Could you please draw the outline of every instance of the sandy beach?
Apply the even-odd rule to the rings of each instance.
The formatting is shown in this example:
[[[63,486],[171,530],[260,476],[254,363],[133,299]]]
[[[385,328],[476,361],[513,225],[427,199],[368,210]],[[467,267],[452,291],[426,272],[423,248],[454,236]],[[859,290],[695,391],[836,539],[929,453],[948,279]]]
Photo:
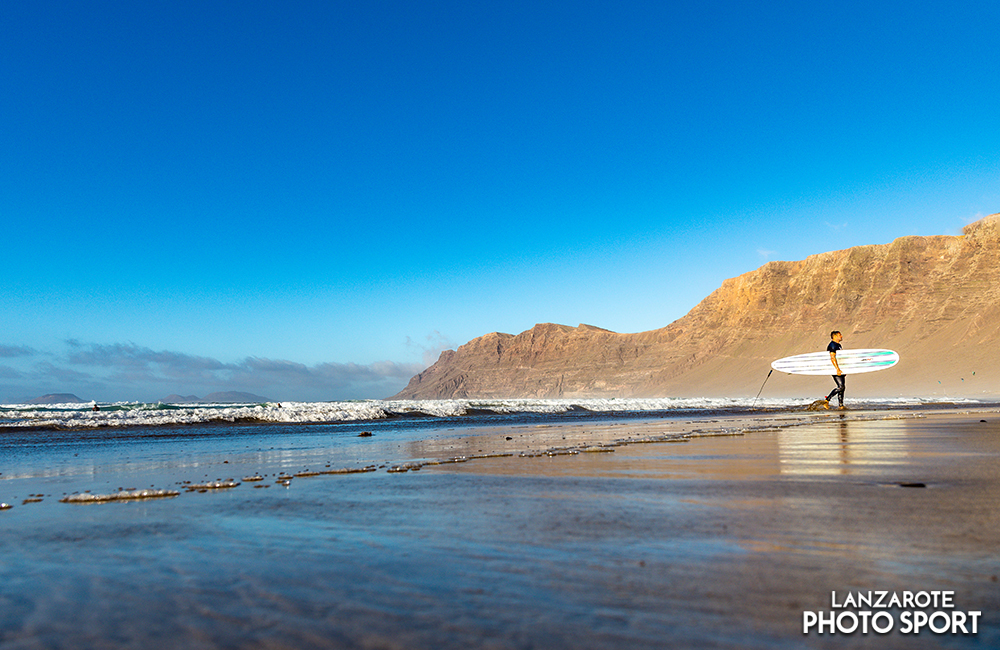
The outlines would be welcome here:
[[[0,513],[0,649],[42,648],[841,648],[988,648],[1000,643],[1000,514],[1000,415],[995,408],[920,412],[774,413],[755,416],[430,430],[418,440],[370,448],[374,471],[336,475],[321,462],[323,448],[304,431],[252,444],[216,442],[200,451],[195,441],[143,455],[133,450],[75,472],[73,448],[38,456],[51,470],[26,471],[31,454],[1,468],[0,499],[14,507]],[[896,628],[888,633],[803,633],[804,612],[831,611],[831,599],[866,592],[954,592],[951,611],[981,612],[976,633],[902,633],[898,607]],[[178,491],[177,497],[84,505],[59,502],[65,492],[111,493],[148,487]],[[231,478],[240,485],[189,491],[186,484]]]

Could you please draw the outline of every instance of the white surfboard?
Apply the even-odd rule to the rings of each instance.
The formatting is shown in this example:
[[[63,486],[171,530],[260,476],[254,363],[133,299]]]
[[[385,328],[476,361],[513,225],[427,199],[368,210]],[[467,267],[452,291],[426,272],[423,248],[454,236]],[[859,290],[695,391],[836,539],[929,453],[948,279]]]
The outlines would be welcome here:
[[[843,349],[837,352],[837,360],[843,374],[847,375],[877,371],[889,368],[898,363],[900,357],[895,351],[884,349]],[[787,357],[774,361],[771,365],[774,370],[791,374],[810,375],[837,375],[828,351],[803,354]]]

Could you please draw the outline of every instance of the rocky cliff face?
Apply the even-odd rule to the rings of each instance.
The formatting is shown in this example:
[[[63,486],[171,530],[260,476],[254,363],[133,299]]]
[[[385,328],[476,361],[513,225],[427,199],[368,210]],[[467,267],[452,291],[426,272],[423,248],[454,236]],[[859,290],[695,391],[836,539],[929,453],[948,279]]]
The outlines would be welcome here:
[[[903,359],[893,370],[851,377],[847,386],[849,396],[998,396],[1000,390],[1000,215],[993,215],[966,227],[962,236],[904,237],[884,245],[865,246],[812,256],[802,261],[771,262],[754,271],[729,280],[685,316],[662,329],[634,334],[621,334],[586,325],[575,327],[543,323],[517,335],[490,333],[442,355],[435,364],[412,379],[397,398],[510,397],[744,396],[756,394],[774,358],[825,349],[831,329],[843,331],[845,348],[880,347],[897,350]],[[766,395],[813,395],[827,392],[827,378],[776,376],[768,382]]]

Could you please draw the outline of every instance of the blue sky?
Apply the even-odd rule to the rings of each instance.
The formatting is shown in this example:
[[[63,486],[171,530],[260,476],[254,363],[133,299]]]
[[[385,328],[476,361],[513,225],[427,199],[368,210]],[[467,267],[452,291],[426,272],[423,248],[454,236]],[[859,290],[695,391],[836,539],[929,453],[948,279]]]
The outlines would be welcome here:
[[[1000,14],[998,3],[606,2],[338,2],[236,1],[37,2],[0,8],[0,212],[5,244],[0,263],[0,401],[59,391],[99,400],[154,400],[167,395],[242,389],[285,401],[383,397],[397,391],[441,350],[492,331],[518,333],[539,322],[586,323],[626,333],[660,328],[683,315],[724,281],[765,263],[912,235],[956,234],[964,224],[1000,210],[1000,71],[993,43]]]

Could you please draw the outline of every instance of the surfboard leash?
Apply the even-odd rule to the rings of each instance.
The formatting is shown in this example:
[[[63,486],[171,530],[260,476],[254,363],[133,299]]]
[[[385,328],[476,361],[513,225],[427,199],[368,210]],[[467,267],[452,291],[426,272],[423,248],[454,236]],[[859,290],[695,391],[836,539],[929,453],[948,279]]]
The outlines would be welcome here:
[[[755,410],[755,406],[756,402],[760,395],[767,381],[773,372],[773,367],[769,372],[767,376],[762,384],[760,389],[757,394],[751,407],[751,410]]]

